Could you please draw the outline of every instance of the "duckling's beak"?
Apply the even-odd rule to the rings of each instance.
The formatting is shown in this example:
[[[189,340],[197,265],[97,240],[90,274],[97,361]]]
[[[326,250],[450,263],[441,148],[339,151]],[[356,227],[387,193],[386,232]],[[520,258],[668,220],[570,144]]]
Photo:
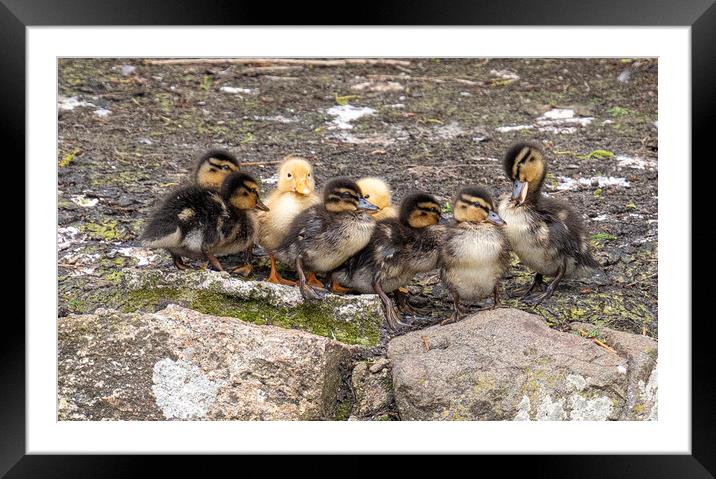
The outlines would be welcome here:
[[[506,223],[498,214],[493,211],[490,211],[487,217],[487,221],[495,225],[506,225]]]
[[[378,207],[368,201],[364,198],[361,197],[359,200],[358,207],[359,210],[378,211],[379,209]]]
[[[513,205],[519,205],[523,204],[526,198],[528,190],[529,184],[530,183],[518,181],[520,180],[514,180],[514,188],[512,193],[512,197],[511,197]]]
[[[256,208],[263,211],[269,211],[269,208],[259,199],[258,198],[255,207]]]
[[[298,182],[298,183],[295,188],[295,191],[303,195],[307,195],[311,193],[311,189],[309,186],[308,182]]]

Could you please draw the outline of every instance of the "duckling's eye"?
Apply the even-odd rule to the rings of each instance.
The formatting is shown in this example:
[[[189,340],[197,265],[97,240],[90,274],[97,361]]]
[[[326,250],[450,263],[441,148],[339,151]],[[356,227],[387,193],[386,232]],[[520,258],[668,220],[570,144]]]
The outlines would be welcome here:
[[[311,177],[311,173],[307,173],[309,174],[306,176]]]
[[[228,170],[226,171],[230,170],[230,167],[227,165],[223,165],[222,168],[224,170]]]
[[[370,194],[368,194],[364,195],[365,200],[366,199],[369,199],[370,198]]]
[[[291,178],[292,176],[291,172],[290,174],[289,172],[287,175],[288,178]]]

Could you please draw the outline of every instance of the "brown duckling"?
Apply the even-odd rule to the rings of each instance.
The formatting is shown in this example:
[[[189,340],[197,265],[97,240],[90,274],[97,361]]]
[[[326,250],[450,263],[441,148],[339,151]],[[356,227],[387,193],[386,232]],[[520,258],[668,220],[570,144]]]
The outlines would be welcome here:
[[[457,321],[462,317],[460,300],[479,301],[493,294],[494,302],[492,308],[498,306],[498,282],[509,265],[509,249],[507,239],[501,228],[506,224],[495,211],[491,196],[487,190],[480,186],[469,186],[462,189],[455,198],[453,207],[455,223],[449,227],[441,254],[441,279],[453,296],[454,314],[442,324]]]
[[[378,210],[369,212],[376,221],[393,218],[397,219],[399,215],[399,211],[397,207],[392,204],[392,194],[390,188],[386,182],[380,178],[376,177],[364,177],[355,181],[361,189],[364,198],[376,206]],[[349,292],[351,290],[346,288],[338,281],[334,279],[330,285],[330,289],[333,293],[342,294]],[[407,303],[400,303],[407,308]]]
[[[295,285],[295,282],[282,278],[279,274],[276,267],[276,259],[273,252],[280,244],[296,216],[307,208],[320,203],[320,198],[315,192],[315,183],[312,166],[307,160],[294,156],[287,156],[279,168],[277,188],[268,195],[266,203],[270,210],[259,214],[260,224],[259,243],[269,254],[271,270],[267,280],[272,283],[281,284]]]
[[[228,151],[219,149],[212,149],[203,154],[196,162],[192,175],[193,183],[199,186],[215,191],[219,191],[224,179],[233,172],[240,170],[240,164],[237,158]]]
[[[319,293],[311,286],[307,285],[305,270],[317,273],[329,273],[341,265],[349,258],[365,247],[370,239],[376,223],[367,211],[376,211],[376,207],[362,197],[362,192],[354,181],[346,177],[339,177],[328,181],[323,192],[323,202],[306,209],[295,218],[284,238],[274,252],[278,260],[287,264],[295,264],[299,279],[299,287],[304,298],[315,299],[319,297]]]
[[[257,234],[257,221],[252,210],[255,208],[264,210],[268,208],[260,201],[258,186],[255,180],[249,175],[239,172],[235,172],[226,177],[219,192],[193,185],[180,188],[169,194],[152,215],[142,235],[143,242],[147,247],[166,249],[171,255],[175,266],[180,269],[188,269],[182,257],[209,261],[216,270],[224,271],[216,256],[222,254],[231,254],[244,251],[253,244]],[[252,265],[248,264],[234,270],[243,274],[250,272]]]
[[[408,284],[416,274],[433,270],[437,267],[441,246],[444,239],[445,227],[438,224],[441,217],[440,204],[434,196],[424,193],[414,193],[409,195],[401,202],[399,218],[379,221],[367,246],[332,274],[333,279],[352,290],[362,293],[374,293],[380,296],[388,326],[394,331],[405,325],[386,293],[394,292],[400,309],[404,309],[407,305],[406,299],[400,292],[399,288]]]
[[[392,203],[392,196],[390,188],[386,182],[380,178],[374,177],[363,177],[356,182],[361,189],[364,198],[376,206],[378,210],[370,213],[376,221],[391,218],[398,218],[399,214],[399,210]]]
[[[550,276],[554,278],[543,294],[536,298],[536,305],[551,296],[563,277],[576,277],[600,267],[589,251],[589,240],[585,233],[582,218],[569,204],[543,195],[541,191],[547,169],[544,153],[536,143],[521,142],[512,146],[507,152],[504,158],[505,173],[513,183],[512,195],[503,198],[498,207],[499,214],[505,221],[504,231],[512,249],[518,256],[522,262],[536,273],[532,284],[523,296],[527,295],[535,289],[543,287],[543,276]]]

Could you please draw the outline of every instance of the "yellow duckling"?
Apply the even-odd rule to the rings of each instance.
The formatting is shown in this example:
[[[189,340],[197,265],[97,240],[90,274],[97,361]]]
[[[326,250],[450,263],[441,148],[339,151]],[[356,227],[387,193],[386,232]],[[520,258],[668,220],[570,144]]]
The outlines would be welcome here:
[[[269,211],[260,213],[259,222],[259,244],[268,252],[271,264],[271,270],[267,281],[278,284],[296,285],[296,283],[281,277],[277,270],[274,252],[286,235],[292,222],[301,212],[314,205],[320,203],[320,198],[315,192],[315,183],[312,166],[307,160],[293,155],[288,155],[279,167],[277,188],[268,195],[266,201]],[[315,280],[312,276],[309,280]]]
[[[388,219],[397,219],[399,216],[399,211],[397,207],[392,204],[391,192],[390,188],[386,182],[380,178],[374,177],[364,177],[356,181],[363,194],[363,197],[374,205],[379,208],[376,212],[371,212],[371,216],[377,221]]]

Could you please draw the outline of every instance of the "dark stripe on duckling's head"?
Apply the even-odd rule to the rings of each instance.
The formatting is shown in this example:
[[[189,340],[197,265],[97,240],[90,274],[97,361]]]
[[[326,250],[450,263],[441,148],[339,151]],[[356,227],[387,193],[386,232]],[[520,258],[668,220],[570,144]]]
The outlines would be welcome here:
[[[455,198],[453,211],[456,222],[467,222],[480,223],[486,221],[496,224],[504,224],[501,218],[495,213],[492,196],[486,188],[478,185],[473,185],[462,188]]]
[[[494,209],[494,205],[491,193],[488,189],[480,185],[470,185],[462,188],[456,196],[455,203],[459,202],[462,199],[468,202],[476,201],[474,199],[480,200],[486,206],[491,209]]]
[[[224,179],[229,173],[240,170],[240,162],[234,155],[225,150],[217,149],[212,149],[203,154],[196,162],[193,174],[193,178],[195,183],[200,186],[218,191]]]
[[[534,202],[539,198],[542,184],[546,175],[546,165],[543,151],[537,143],[520,142],[510,147],[504,158],[503,166],[507,175],[513,182],[513,187],[512,200],[513,204],[522,205],[525,201]]]
[[[413,228],[421,228],[433,225],[439,222],[441,215],[441,209],[440,204],[434,196],[426,193],[419,192],[410,194],[403,199],[400,204],[399,220],[402,223]]]
[[[503,165],[506,175],[512,180],[518,179],[519,181],[534,182],[541,179],[544,175],[546,171],[544,161],[544,154],[541,148],[538,144],[531,142],[518,142],[510,147],[506,153],[503,160]]]
[[[239,172],[234,172],[226,176],[222,184],[220,192],[222,197],[234,207],[240,209],[249,209],[256,208],[267,211],[268,209],[260,200],[260,195],[258,183],[253,177],[245,173]]]
[[[360,209],[371,210],[376,210],[377,208],[362,197],[362,193],[360,188],[355,181],[347,177],[338,177],[330,180],[324,187],[323,196],[324,206],[327,210],[332,212],[355,211]]]

